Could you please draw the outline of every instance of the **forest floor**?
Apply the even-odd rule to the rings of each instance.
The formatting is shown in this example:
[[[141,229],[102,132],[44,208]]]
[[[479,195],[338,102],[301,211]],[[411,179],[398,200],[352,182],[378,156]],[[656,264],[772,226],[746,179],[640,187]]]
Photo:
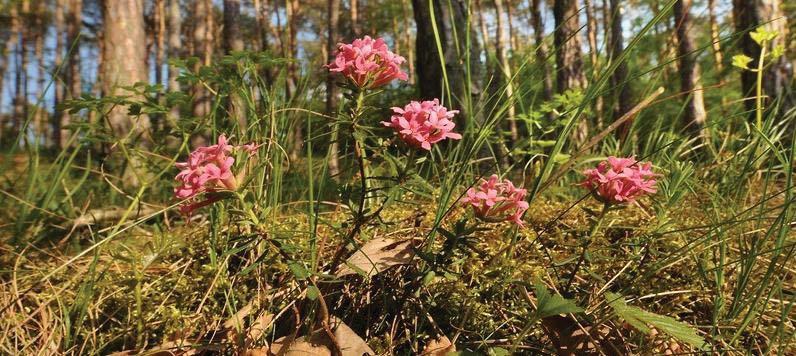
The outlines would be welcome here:
[[[3,308],[0,329],[3,340],[25,340],[25,345],[2,345],[3,352],[18,350],[31,354],[76,353],[148,350],[153,354],[226,350],[257,355],[290,351],[329,354],[337,349],[400,354],[434,354],[475,349],[501,355],[514,347],[522,353],[582,353],[625,354],[682,353],[696,350],[659,332],[647,337],[619,320],[604,317],[605,302],[597,292],[619,289],[643,310],[674,317],[695,327],[703,337],[721,345],[720,335],[731,335],[736,324],[721,325],[722,334],[711,331],[718,295],[725,308],[733,304],[731,290],[713,293],[716,258],[706,246],[695,241],[713,236],[706,222],[722,218],[698,199],[683,201],[670,216],[656,219],[644,202],[609,214],[604,232],[592,244],[590,256],[570,289],[567,279],[581,248],[576,236],[586,232],[590,212],[600,207],[581,204],[577,206],[549,200],[533,204],[527,215],[527,225],[511,235],[512,225],[492,224],[459,241],[467,248],[455,248],[440,233],[427,250],[418,243],[432,229],[434,208],[418,200],[398,205],[383,214],[381,222],[365,227],[359,240],[368,256],[354,254],[336,272],[322,270],[341,244],[335,232],[349,215],[340,207],[319,214],[318,241],[295,239],[309,229],[306,212],[274,214],[267,231],[254,234],[249,227],[233,222],[214,230],[206,215],[197,215],[187,226],[172,220],[174,215],[163,214],[163,223],[175,227],[164,232],[149,225],[125,224],[114,238],[97,242],[91,236],[120,226],[76,225],[69,240],[41,241],[19,252],[9,245],[1,247],[0,264],[11,282],[0,284]],[[546,318],[516,344],[515,337],[524,332],[525,317],[539,301],[529,290],[538,282],[567,297],[573,297],[586,311],[576,324],[564,317]],[[777,296],[770,296],[769,307],[759,311],[755,333],[743,333],[744,343],[763,351],[768,340],[778,333],[777,325],[793,325],[796,314]],[[728,225],[723,269],[725,285],[735,285],[747,240],[756,237],[754,222]],[[312,261],[302,269],[270,254],[268,240],[292,239],[296,244],[317,244],[318,256],[292,256],[294,260]],[[781,289],[796,291],[796,263],[788,262]],[[441,225],[449,232],[464,209],[455,209]],[[750,289],[766,274],[762,267],[750,275]],[[213,246],[228,245],[227,254],[217,254]],[[297,283],[293,277],[304,274],[308,283]],[[796,233],[787,236],[789,246],[796,244]],[[430,257],[422,251],[440,251]]]

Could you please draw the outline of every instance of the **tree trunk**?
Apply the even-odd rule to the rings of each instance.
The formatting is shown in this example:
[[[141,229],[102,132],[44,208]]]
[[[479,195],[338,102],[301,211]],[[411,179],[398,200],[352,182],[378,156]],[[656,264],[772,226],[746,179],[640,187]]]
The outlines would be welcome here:
[[[53,147],[63,149],[65,148],[66,142],[63,138],[69,135],[68,131],[61,126],[61,110],[57,107],[64,102],[65,94],[65,90],[63,84],[64,79],[63,68],[53,82],[55,99],[53,111],[52,124],[52,135],[51,140]],[[64,10],[66,7],[65,0],[56,0],[55,6],[54,17],[56,43],[54,57],[54,65],[55,69],[60,69],[63,63],[64,40],[65,24],[65,17]]]
[[[686,130],[695,136],[701,133],[704,127],[706,119],[706,114],[704,105],[703,92],[700,80],[699,66],[696,60],[694,50],[693,40],[689,31],[691,30],[690,17],[691,0],[679,0],[675,2],[673,10],[677,30],[679,67],[681,90],[681,94],[686,95],[686,102],[684,116],[684,122]]]
[[[67,0],[69,3],[69,10],[66,21],[67,35],[66,46],[67,50],[72,49],[68,57],[68,64],[65,77],[67,88],[64,95],[64,100],[79,98],[82,93],[82,78],[80,68],[80,33],[82,26],[82,0]],[[70,132],[66,127],[71,123],[71,116],[66,110],[60,113],[60,121],[59,126],[61,129],[59,147],[65,148],[69,140]]]
[[[327,0],[327,41],[326,45],[327,57],[327,63],[334,61],[337,41],[338,41],[339,25],[340,0]],[[339,158],[338,129],[335,125],[332,131],[329,148],[329,174],[334,180],[338,180],[339,176]],[[337,109],[337,102],[338,90],[336,85],[334,76],[329,72],[326,81],[326,112],[328,116],[336,117]]]
[[[409,84],[415,84],[415,47],[411,45],[411,28],[415,25],[411,23],[410,15],[407,4],[407,0],[401,0],[401,6],[403,22],[403,39],[406,50],[406,56],[408,68]]]
[[[155,39],[154,43],[156,51],[155,54],[155,66],[154,70],[155,74],[155,82],[158,84],[163,84],[163,64],[164,64],[166,48],[165,49],[166,26],[166,19],[165,0],[155,0],[153,5],[154,34]]]
[[[569,89],[581,88],[585,87],[586,81],[583,72],[583,66],[581,48],[581,41],[578,32],[580,28],[578,15],[577,0],[555,0],[553,10],[556,28],[554,36],[554,41],[556,49],[556,62],[557,66],[556,73],[556,92],[562,93]]]
[[[466,63],[466,54],[457,52],[456,43],[463,44],[466,31],[471,32],[470,61],[475,62],[479,58],[480,50],[476,37],[467,26],[466,22],[467,6],[468,0],[433,0],[432,5],[442,49],[442,54],[438,51],[432,23],[431,11],[428,0],[412,0],[414,15],[417,26],[416,49],[416,68],[421,99],[428,100],[440,97],[447,105],[461,110],[468,101],[473,92],[478,90],[475,82],[465,83]],[[448,88],[445,83],[440,58],[444,61],[448,82]],[[474,79],[478,76],[470,75]]]
[[[226,54],[235,51],[242,51],[244,47],[243,39],[240,32],[240,0],[223,0],[224,12],[223,43]]]
[[[148,73],[145,54],[146,41],[143,8],[143,0],[103,0],[102,9],[104,29],[103,45],[102,80],[103,90],[106,95],[123,95],[130,94],[120,87],[132,85],[137,82],[148,82]],[[140,148],[147,149],[151,143],[149,118],[145,115],[131,117],[127,115],[128,108],[121,106],[116,106],[108,113],[108,120],[115,136],[119,139],[125,141],[130,141]],[[133,154],[130,158],[129,169],[125,170],[123,181],[128,186],[137,186],[141,183],[139,178],[147,177],[143,162]]]
[[[597,30],[598,30],[594,7],[592,0],[584,0],[586,14],[587,16],[587,38],[589,46],[590,62],[591,74],[592,78],[596,78],[597,73],[599,73],[598,52],[599,49],[597,45]],[[603,116],[604,100],[602,94],[596,98],[594,107],[597,120],[596,121],[598,127],[601,127],[603,122]]]
[[[511,143],[515,145],[519,138],[518,128],[515,119],[514,90],[512,82],[512,73],[510,64],[508,58],[507,42],[509,42],[506,35],[503,24],[504,8],[503,0],[494,0],[496,21],[496,39],[495,41],[497,62],[503,79],[501,82],[505,83],[505,87],[506,99],[508,103],[508,124],[510,132]]]
[[[625,60],[618,64],[611,78],[612,86],[619,92],[614,95],[614,100],[612,104],[614,120],[618,119],[626,113],[632,108],[632,101],[630,87],[627,81],[628,68]],[[621,0],[611,0],[611,11],[613,15],[611,22],[611,61],[618,61],[624,51],[623,38],[622,17]],[[621,137],[625,136],[632,122],[629,120],[616,131]]]
[[[213,8],[211,0],[197,0],[194,2],[193,15],[194,26],[193,31],[193,47],[194,51],[193,55],[202,59],[193,69],[198,72],[200,65],[209,66],[212,60],[214,45],[214,27]],[[196,84],[193,89],[193,93],[194,99],[192,113],[195,118],[202,118],[210,114],[212,97],[207,89],[202,84]],[[204,132],[192,137],[194,146],[204,145],[209,141]]]
[[[298,67],[296,63],[298,59],[298,46],[297,41],[300,5],[298,0],[285,0],[286,13],[287,17],[288,41],[289,58],[295,60],[287,65],[288,77],[286,89],[288,98],[292,97],[296,92],[299,79],[298,74]],[[301,156],[304,139],[303,136],[303,120],[296,116],[295,124],[292,129],[292,145],[288,156],[295,161]]]
[[[708,8],[709,21],[710,25],[711,33],[712,49],[717,71],[720,73],[723,69],[723,57],[721,49],[719,30],[716,17],[715,8],[715,0],[708,0],[707,4]]]
[[[508,25],[509,31],[510,47],[513,52],[517,53],[521,50],[516,29],[514,25],[514,0],[507,0],[506,5],[505,3]]]
[[[225,54],[229,54],[235,51],[244,51],[244,46],[243,39],[241,35],[239,23],[240,21],[240,0],[224,0],[223,5],[224,5],[223,14],[224,19],[223,36],[223,45]],[[243,132],[247,126],[245,102],[236,90],[241,89],[232,87],[229,98],[228,109],[231,117],[238,123],[239,129]]]
[[[181,37],[182,19],[179,0],[169,0],[168,15],[168,57],[176,59],[181,56],[182,41]],[[175,66],[169,65],[169,72],[168,87],[169,91],[177,92],[181,90],[179,81],[177,80],[181,71]],[[170,112],[169,125],[174,125],[180,116],[179,107],[175,106]]]
[[[359,21],[359,7],[358,0],[350,0],[350,8],[349,12],[351,23],[351,28],[353,37],[358,38],[361,36],[361,29]]]
[[[580,89],[586,87],[586,81],[583,71],[580,36],[578,32],[580,28],[578,15],[577,0],[554,0],[553,5],[553,12],[556,25],[554,36],[554,43],[556,50],[556,93],[563,93],[570,89]],[[588,133],[588,124],[585,119],[580,121],[572,134],[572,139],[575,144],[579,144],[585,140]]]
[[[37,104],[35,108],[36,112],[34,118],[34,131],[35,135],[34,144],[45,145],[47,139],[46,130],[47,112],[43,104],[43,99],[39,102],[42,97],[46,83],[46,65],[44,55],[44,39],[48,28],[44,26],[44,18],[47,5],[43,2],[39,2],[37,8],[35,18],[35,41],[34,56],[38,63],[37,65],[38,69],[36,98]]]
[[[30,3],[26,0],[22,0],[20,15],[16,20],[17,30],[13,32],[12,36],[18,36],[16,56],[17,54],[15,73],[15,93],[13,105],[12,128],[12,139],[15,139],[21,129],[21,125],[25,120],[27,108],[27,60],[26,49],[28,37],[28,24],[26,20],[28,13]]]
[[[543,78],[543,82],[542,99],[546,102],[552,100],[553,90],[552,79],[548,70],[547,69],[547,52],[546,45],[544,42],[544,26],[542,21],[540,5],[540,0],[531,0],[530,11],[530,16],[531,26],[533,29],[536,49],[535,54],[536,61],[540,68]]]

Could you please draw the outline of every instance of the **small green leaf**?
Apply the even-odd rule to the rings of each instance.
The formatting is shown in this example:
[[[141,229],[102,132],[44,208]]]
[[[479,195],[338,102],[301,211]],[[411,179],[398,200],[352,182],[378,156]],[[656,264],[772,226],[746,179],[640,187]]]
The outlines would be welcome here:
[[[652,325],[657,329],[678,340],[687,343],[696,348],[703,349],[706,345],[705,340],[689,325],[667,316],[660,315],[646,311],[636,307],[627,305],[623,297],[618,294],[607,292],[605,296],[606,301],[616,313],[621,318],[643,333],[649,334],[651,330],[647,325]]]
[[[756,30],[750,33],[750,36],[757,44],[762,46],[764,43],[773,40],[777,36],[777,32],[773,31],[769,31],[762,27],[758,27]]]
[[[583,311],[583,309],[579,307],[571,300],[566,299],[559,295],[552,295],[541,282],[536,282],[534,285],[535,292],[538,300],[536,315],[539,318],[543,318],[561,314],[578,313]]]
[[[772,59],[776,59],[780,57],[784,54],[785,50],[785,47],[781,44],[776,46],[772,49],[771,56]]]
[[[424,286],[428,286],[432,284],[436,276],[435,272],[434,271],[430,271],[423,276],[422,285]]]
[[[752,62],[752,58],[743,54],[739,54],[741,55],[736,55],[732,57],[732,65],[743,69],[749,69],[748,65]]]
[[[320,293],[320,292],[317,287],[313,286],[309,286],[307,289],[307,295],[306,293],[307,298],[311,300],[315,300],[319,297]]]
[[[297,262],[293,261],[288,263],[288,266],[291,271],[298,280],[302,280],[307,278],[310,274],[308,270],[301,264]]]

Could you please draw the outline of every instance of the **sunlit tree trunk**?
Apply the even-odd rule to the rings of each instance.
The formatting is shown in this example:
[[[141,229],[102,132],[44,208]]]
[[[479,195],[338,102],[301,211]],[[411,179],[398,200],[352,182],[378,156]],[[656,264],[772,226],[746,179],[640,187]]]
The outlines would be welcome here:
[[[715,0],[708,0],[707,2],[709,19],[711,33],[712,49],[717,71],[721,72],[723,68],[723,55],[721,51],[720,37],[718,25],[716,16],[715,7]]]
[[[618,119],[631,109],[632,105],[630,86],[627,80],[628,70],[626,60],[622,60],[617,66],[611,77],[612,86],[617,90],[612,105],[614,120]],[[611,61],[618,61],[624,51],[621,0],[610,0],[612,13],[610,42],[611,46]],[[616,131],[621,137],[625,137],[630,125],[630,120]]]
[[[120,87],[132,85],[137,82],[147,82],[148,74],[145,54],[146,41],[143,11],[144,7],[143,0],[103,0],[102,9],[104,29],[103,45],[102,80],[103,91],[107,95],[126,95],[130,93]],[[151,144],[150,132],[151,128],[149,118],[145,115],[134,117],[128,116],[126,107],[117,105],[112,108],[107,117],[114,135],[119,139],[128,142],[132,142],[141,149],[148,149]],[[129,158],[129,166],[122,178],[126,186],[136,186],[141,183],[140,179],[147,176],[143,162],[133,154]]]
[[[66,24],[67,30],[66,49],[71,51],[68,56],[68,60],[65,77],[67,88],[64,95],[65,100],[77,98],[82,94],[82,77],[80,69],[81,62],[80,51],[80,33],[82,26],[82,0],[67,0],[69,3],[69,10],[67,14]],[[69,139],[70,132],[66,128],[71,122],[71,115],[66,111],[60,112],[60,122],[59,126],[62,130],[59,145],[61,148],[65,147]]]
[[[169,58],[177,59],[181,56],[182,44],[181,29],[182,31],[182,17],[180,7],[179,0],[169,0],[168,15],[168,48]],[[168,90],[176,92],[181,90],[178,78],[181,71],[175,66],[169,64]],[[171,124],[176,123],[180,116],[180,111],[178,105],[170,110],[170,116],[169,120]]]
[[[554,36],[554,42],[556,50],[556,93],[563,93],[570,89],[580,89],[586,87],[586,81],[583,71],[583,65],[580,36],[578,32],[580,28],[578,13],[577,0],[554,0],[553,5],[553,12],[556,25]],[[584,141],[588,133],[588,124],[586,120],[581,120],[573,132],[573,141],[578,144]]]
[[[512,72],[508,57],[508,53],[507,42],[509,42],[504,26],[503,19],[505,13],[504,8],[503,0],[494,0],[496,21],[496,38],[495,42],[496,50],[496,56],[499,68],[502,73],[503,82],[506,87],[505,89],[506,99],[509,105],[507,110],[510,135],[512,143],[516,143],[519,138],[518,128],[515,119],[516,110],[514,103],[514,88],[511,80],[512,76]]]
[[[547,69],[547,47],[544,41],[544,26],[541,15],[540,0],[530,0],[530,18],[531,26],[533,29],[536,49],[535,52],[535,58],[537,63],[540,67],[540,71],[543,78],[542,99],[545,101],[549,101],[552,99],[553,91],[552,77]]]
[[[350,0],[350,6],[349,13],[351,24],[351,29],[354,37],[357,38],[361,37],[361,28],[359,20],[359,4],[358,0]]]
[[[336,47],[339,37],[339,22],[340,0],[327,0],[327,41],[326,45],[327,57],[327,63],[331,63],[334,59],[335,55]],[[326,114],[335,118],[337,110],[337,97],[339,92],[335,83],[334,77],[331,73],[327,75],[326,84]],[[338,153],[339,149],[337,128],[335,127],[332,133],[329,149],[329,175],[337,181],[339,173],[339,160]]]
[[[225,54],[229,54],[236,51],[244,51],[244,44],[240,29],[240,0],[224,0],[223,5],[223,19],[224,23],[223,30],[223,46]],[[237,122],[240,130],[245,130],[247,125],[246,114],[246,105],[239,93],[235,92],[236,88],[232,88],[230,95],[229,102],[227,106],[231,117]]]
[[[287,85],[286,89],[288,98],[296,94],[297,87],[299,79],[298,67],[296,63],[298,56],[298,45],[297,41],[300,9],[300,5],[298,0],[285,0],[286,13],[287,17],[287,30],[288,39],[287,44],[289,58],[294,59],[294,62],[287,64],[288,76]],[[304,139],[303,134],[303,122],[297,114],[291,137],[292,135],[292,145],[289,153],[291,159],[295,161],[301,156]]]
[[[12,120],[12,137],[16,137],[16,135],[21,128],[21,124],[25,121],[27,106],[27,55],[28,23],[24,20],[28,17],[29,11],[29,1],[23,0],[21,3],[20,16],[11,16],[16,18],[16,26],[12,25],[12,27],[17,29],[11,34],[19,39],[16,42],[17,46],[16,53],[16,60],[14,94]]]
[[[594,6],[591,0],[584,0],[585,9],[587,17],[587,38],[589,46],[590,58],[591,74],[594,79],[596,76],[599,71],[597,37],[597,32],[598,28],[596,19]],[[602,126],[603,118],[603,114],[604,100],[602,94],[596,98],[594,107],[598,126]]]
[[[47,29],[44,25],[45,8],[46,4],[43,2],[39,2],[36,9],[35,20],[35,38],[34,57],[37,61],[38,72],[37,73],[37,88],[35,97],[37,101],[36,112],[34,118],[34,132],[36,136],[34,143],[46,145],[47,136],[46,132],[47,112],[44,105],[44,101],[38,102],[44,92],[46,72],[46,65],[44,55],[44,40]]]
[[[509,31],[510,47],[513,52],[518,52],[522,49],[518,39],[517,29],[515,28],[514,21],[514,0],[507,0],[506,5],[505,3]]]
[[[411,30],[414,25],[412,22],[411,15],[409,11],[408,0],[401,0],[401,7],[403,22],[403,40],[406,49],[405,54],[409,77],[409,83],[414,85],[416,76],[415,69],[415,46],[412,45],[411,34]]]
[[[693,40],[691,36],[690,10],[691,6],[691,0],[679,0],[675,2],[673,10],[676,24],[676,33],[678,40],[678,52],[681,92],[686,98],[686,102],[684,114],[684,124],[687,130],[694,135],[698,135],[703,130],[706,119],[702,87],[700,81],[700,73],[699,66],[696,60],[694,50]]]
[[[63,84],[64,79],[63,70],[58,74],[53,83],[55,100],[52,121],[52,135],[51,139],[52,145],[56,148],[65,148],[66,142],[63,138],[69,135],[68,131],[61,126],[61,111],[58,106],[63,103],[65,96],[65,90]],[[65,22],[65,16],[64,11],[66,7],[66,0],[56,0],[54,11],[55,39],[54,65],[55,69],[61,68],[63,61]],[[0,88],[2,87],[0,82]]]
[[[196,0],[193,5],[193,55],[201,59],[195,66],[194,71],[197,71],[201,65],[207,66],[211,64],[213,54],[215,34],[214,27],[213,5],[211,0]],[[208,90],[201,84],[196,84],[193,89],[193,105],[192,112],[194,117],[201,118],[210,114],[212,98]],[[206,145],[208,139],[205,133],[198,133],[192,139],[194,146]]]

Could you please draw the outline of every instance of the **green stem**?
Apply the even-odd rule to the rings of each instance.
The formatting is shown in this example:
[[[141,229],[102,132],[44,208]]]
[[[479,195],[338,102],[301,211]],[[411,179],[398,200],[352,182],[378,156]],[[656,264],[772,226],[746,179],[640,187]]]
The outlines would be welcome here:
[[[762,132],[763,115],[762,98],[762,86],[763,74],[764,62],[766,47],[766,43],[762,41],[760,56],[758,60],[757,74],[756,93],[756,122],[758,129]]]
[[[587,251],[594,239],[596,234],[602,223],[611,205],[608,203],[604,203],[603,207],[599,215],[593,222],[591,226],[588,234],[582,246],[582,250],[578,260],[575,267],[572,272],[564,289],[565,292],[568,292],[570,288],[574,281],[575,276],[584,262]]]
[[[530,331],[531,329],[539,319],[535,313],[528,321],[521,331],[519,335],[515,339],[510,350],[509,354],[516,354],[516,350],[520,343]]]

